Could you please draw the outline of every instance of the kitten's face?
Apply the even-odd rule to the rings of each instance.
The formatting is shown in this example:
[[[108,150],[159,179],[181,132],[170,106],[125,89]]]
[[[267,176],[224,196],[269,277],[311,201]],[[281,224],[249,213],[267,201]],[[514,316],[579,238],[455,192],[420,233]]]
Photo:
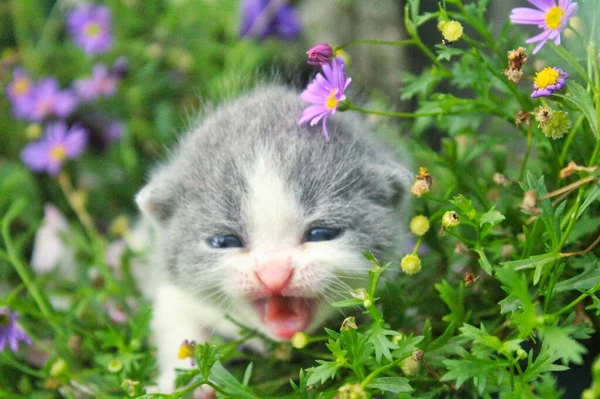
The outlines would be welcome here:
[[[154,179],[138,197],[141,208],[158,219],[163,232],[160,243],[165,264],[173,281],[183,289],[219,307],[235,319],[276,339],[289,339],[295,332],[309,330],[320,323],[332,311],[329,302],[347,297],[353,288],[366,285],[368,263],[361,254],[364,249],[380,255],[393,249],[401,240],[400,220],[396,211],[408,173],[384,157],[376,158],[377,148],[372,148],[373,143],[361,141],[350,132],[340,132],[328,145],[314,132],[296,126],[296,113],[284,108],[280,114],[285,118],[272,118],[273,110],[261,116],[254,105],[252,115],[246,114],[243,101],[235,111],[233,121],[227,113],[211,120],[193,134],[172,164]],[[274,107],[283,105],[296,111],[299,105],[295,97],[284,91]],[[228,123],[217,140],[211,139],[220,123],[226,119]],[[338,126],[338,130],[351,127]]]

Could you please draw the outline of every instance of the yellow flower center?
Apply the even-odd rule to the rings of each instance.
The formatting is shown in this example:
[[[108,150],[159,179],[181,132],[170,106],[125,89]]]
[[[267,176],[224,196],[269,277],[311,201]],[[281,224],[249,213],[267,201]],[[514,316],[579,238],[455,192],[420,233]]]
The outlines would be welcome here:
[[[566,11],[556,5],[547,11],[545,18],[546,26],[550,29],[557,29],[561,24],[562,18]]]
[[[546,67],[541,71],[537,73],[534,79],[534,82],[539,89],[543,89],[550,85],[556,85],[560,77],[560,73],[555,69],[551,67]]]
[[[101,28],[99,24],[94,22],[90,22],[92,23],[89,23],[85,26],[84,31],[87,36],[95,37],[96,36],[101,32]]]
[[[19,79],[14,83],[13,88],[15,95],[19,96],[24,94],[27,93],[30,87],[30,80],[25,78],[21,78],[23,79]]]
[[[339,92],[337,88],[331,90],[330,94],[327,98],[325,104],[325,106],[329,109],[333,109],[339,104],[339,100],[334,96]]]
[[[63,161],[66,157],[67,156],[66,149],[63,145],[58,145],[54,147],[53,147],[50,152],[50,157],[57,161]]]

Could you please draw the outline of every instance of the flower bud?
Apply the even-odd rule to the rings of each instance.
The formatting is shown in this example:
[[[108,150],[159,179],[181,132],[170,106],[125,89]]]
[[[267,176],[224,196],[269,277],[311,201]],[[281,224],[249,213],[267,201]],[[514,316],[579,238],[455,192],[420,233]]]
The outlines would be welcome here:
[[[297,349],[302,349],[308,345],[309,343],[310,338],[306,333],[302,332],[296,332],[292,337],[290,342],[292,346],[293,347]]]
[[[347,330],[354,329],[354,330],[358,329],[355,317],[347,317],[342,323],[340,330]]]
[[[418,215],[418,216],[413,217],[410,223],[410,228],[413,233],[414,234],[418,236],[423,236],[429,229],[430,225],[429,221],[426,217],[422,215]]]
[[[453,21],[447,21],[443,23],[438,24],[438,28],[440,28],[443,38],[449,42],[454,42],[460,39],[463,33],[463,27],[461,23],[457,21],[451,20]]]
[[[442,224],[444,228],[453,228],[459,225],[460,221],[458,214],[454,211],[449,211],[445,212],[442,218]]]
[[[421,270],[421,260],[417,255],[413,254],[407,254],[402,258],[401,263],[401,268],[405,273],[409,275],[413,275],[417,273]]]
[[[118,359],[114,359],[110,361],[107,366],[108,371],[112,373],[116,373],[120,372],[123,368],[123,363]]]
[[[52,377],[59,377],[67,373],[68,369],[68,365],[63,358],[58,358],[52,365],[49,371],[49,375]]]
[[[364,391],[360,384],[345,384],[339,388],[337,398],[342,399],[369,399],[370,397],[368,393]]]
[[[401,364],[401,369],[404,375],[409,377],[417,374],[419,370],[420,366],[419,362],[413,359],[413,357],[409,357],[405,359],[404,359]]]
[[[524,349],[520,348],[515,352],[515,354],[517,359],[522,360],[527,358],[527,353]]]
[[[306,53],[309,60],[306,62],[310,65],[317,66],[321,65],[326,64],[331,60],[334,54],[333,49],[329,44],[325,43],[321,43],[309,49]]]

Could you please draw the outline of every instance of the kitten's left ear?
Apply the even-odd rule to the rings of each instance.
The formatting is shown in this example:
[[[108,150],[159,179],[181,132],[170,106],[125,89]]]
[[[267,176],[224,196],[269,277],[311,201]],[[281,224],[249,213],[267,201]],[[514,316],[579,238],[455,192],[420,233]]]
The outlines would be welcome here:
[[[152,178],[150,182],[135,196],[135,200],[140,210],[145,217],[160,223],[165,222],[170,218],[174,211],[177,200],[177,191],[175,183],[170,179],[166,170],[157,172]]]

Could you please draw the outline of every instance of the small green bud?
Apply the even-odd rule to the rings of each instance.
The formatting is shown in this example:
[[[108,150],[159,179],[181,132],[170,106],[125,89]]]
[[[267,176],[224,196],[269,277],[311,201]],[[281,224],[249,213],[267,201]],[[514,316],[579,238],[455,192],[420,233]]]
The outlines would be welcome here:
[[[120,372],[123,368],[123,366],[122,362],[118,359],[114,359],[110,361],[107,366],[108,371],[112,373],[116,373]]]
[[[129,380],[131,379],[126,379],[121,383],[121,387],[126,394],[130,397],[133,397],[138,396],[138,391],[139,381]]]
[[[453,228],[459,225],[460,221],[458,214],[454,211],[449,211],[445,212],[442,218],[442,224],[444,228]]]
[[[292,337],[290,342],[293,347],[297,349],[302,349],[308,345],[310,341],[310,338],[306,333],[302,332],[296,332]]]
[[[526,351],[520,348],[515,353],[517,359],[521,360],[527,358],[527,356],[528,356]]]
[[[49,371],[49,375],[53,377],[58,377],[63,375],[67,373],[68,369],[68,364],[62,358],[58,358],[52,365]]]

